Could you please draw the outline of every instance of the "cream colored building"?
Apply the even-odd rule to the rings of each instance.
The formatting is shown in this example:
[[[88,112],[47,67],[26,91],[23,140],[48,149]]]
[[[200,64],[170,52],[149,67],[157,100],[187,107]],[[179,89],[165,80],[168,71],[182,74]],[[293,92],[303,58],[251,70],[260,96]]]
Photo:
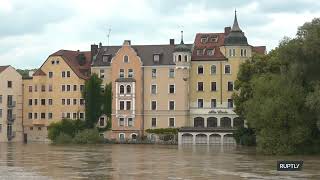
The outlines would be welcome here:
[[[61,50],[50,55],[39,69],[35,72],[31,78],[27,78],[23,80],[23,90],[24,94],[23,105],[23,116],[24,132],[28,141],[47,141],[47,128],[50,123],[59,121],[64,118],[75,119],[85,119],[85,109],[84,100],[82,97],[82,92],[84,88],[85,80],[89,78],[91,57],[90,52],[83,52],[75,51]]]
[[[23,141],[22,115],[22,77],[13,67],[9,66],[0,66],[0,142],[9,142],[7,141],[15,142],[19,142]]]

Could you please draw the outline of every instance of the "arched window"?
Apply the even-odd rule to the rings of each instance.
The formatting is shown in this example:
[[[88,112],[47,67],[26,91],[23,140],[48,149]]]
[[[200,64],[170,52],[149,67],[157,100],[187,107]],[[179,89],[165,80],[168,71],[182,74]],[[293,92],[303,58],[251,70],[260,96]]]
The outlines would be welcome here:
[[[181,55],[178,56],[178,61],[181,62]]]
[[[185,62],[189,61],[188,60],[188,56],[186,54],[185,56]]]
[[[217,66],[213,65],[211,67],[211,74],[216,74],[216,67]]]
[[[124,94],[124,85],[120,85],[120,94]]]
[[[126,86],[127,94],[130,94],[131,92],[131,86],[129,85]]]
[[[128,63],[129,60],[127,55],[125,55],[123,59],[124,63]]]

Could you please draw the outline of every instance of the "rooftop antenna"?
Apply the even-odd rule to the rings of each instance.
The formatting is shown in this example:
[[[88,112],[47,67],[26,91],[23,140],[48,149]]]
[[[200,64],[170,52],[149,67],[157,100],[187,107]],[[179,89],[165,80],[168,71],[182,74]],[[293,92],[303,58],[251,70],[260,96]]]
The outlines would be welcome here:
[[[109,26],[107,37],[107,44],[109,47],[109,42],[111,30],[111,27]]]

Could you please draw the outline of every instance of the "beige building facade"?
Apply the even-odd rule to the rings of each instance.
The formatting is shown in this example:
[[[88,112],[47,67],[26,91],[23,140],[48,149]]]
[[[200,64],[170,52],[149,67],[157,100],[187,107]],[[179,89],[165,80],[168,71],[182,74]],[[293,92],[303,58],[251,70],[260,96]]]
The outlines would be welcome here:
[[[22,109],[22,77],[13,67],[9,66],[0,66],[0,142],[23,142]]]

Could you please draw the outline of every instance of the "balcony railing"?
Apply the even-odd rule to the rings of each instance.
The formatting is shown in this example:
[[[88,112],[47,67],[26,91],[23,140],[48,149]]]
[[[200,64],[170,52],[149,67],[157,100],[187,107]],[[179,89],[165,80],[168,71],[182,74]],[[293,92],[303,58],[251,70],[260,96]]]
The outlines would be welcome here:
[[[10,101],[12,102],[9,101],[7,105],[9,107],[7,108],[12,108],[16,107],[16,101]]]
[[[7,116],[7,120],[11,122],[15,120],[16,119],[16,115],[14,114],[10,114],[12,115],[8,114]]]

